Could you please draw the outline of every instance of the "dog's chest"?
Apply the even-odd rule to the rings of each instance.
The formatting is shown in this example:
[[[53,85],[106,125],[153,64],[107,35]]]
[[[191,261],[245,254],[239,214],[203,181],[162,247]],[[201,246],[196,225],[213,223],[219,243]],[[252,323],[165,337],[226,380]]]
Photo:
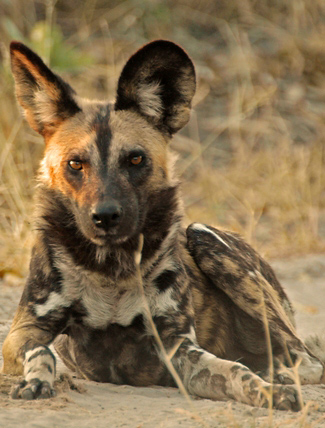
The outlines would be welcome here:
[[[145,314],[145,305],[149,305],[152,316],[166,316],[179,310],[177,297],[174,293],[173,287],[168,287],[162,291],[157,288],[150,278],[146,278],[142,288],[139,283],[139,279],[136,273],[124,280],[115,281],[101,273],[90,271],[71,263],[69,259],[61,257],[56,266],[61,275],[61,291],[50,291],[43,303],[35,303],[34,308],[37,317],[46,317],[55,312],[69,312],[69,323],[81,323],[88,327],[95,329],[104,329],[110,324],[118,324],[124,327],[129,326],[137,316]],[[145,296],[142,294],[145,289]]]
[[[81,303],[85,310],[86,315],[84,317],[83,322],[87,325],[93,328],[104,328],[109,324],[116,323],[125,326],[130,325],[135,317],[143,312],[143,300],[136,283],[134,285],[134,289],[124,289],[120,287],[116,288],[110,285],[98,288],[90,283],[82,290],[80,298]]]
[[[109,324],[116,323],[124,326],[128,326],[136,316],[143,312],[143,297],[135,276],[125,281],[114,282],[114,281],[102,274],[81,269],[62,269],[61,265],[61,270],[63,278],[61,294],[64,300],[72,306],[77,306],[82,309],[82,322],[88,326],[97,329],[103,329]]]

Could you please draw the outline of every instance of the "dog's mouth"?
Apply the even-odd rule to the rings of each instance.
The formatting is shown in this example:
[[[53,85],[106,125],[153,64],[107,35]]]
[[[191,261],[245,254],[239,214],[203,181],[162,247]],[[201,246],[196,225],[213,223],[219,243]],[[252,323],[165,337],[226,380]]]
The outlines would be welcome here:
[[[133,236],[133,234],[129,233],[125,233],[123,234],[116,230],[113,230],[108,232],[102,233],[101,234],[97,233],[93,235],[88,237],[93,243],[99,246],[116,245],[121,244],[125,242]]]

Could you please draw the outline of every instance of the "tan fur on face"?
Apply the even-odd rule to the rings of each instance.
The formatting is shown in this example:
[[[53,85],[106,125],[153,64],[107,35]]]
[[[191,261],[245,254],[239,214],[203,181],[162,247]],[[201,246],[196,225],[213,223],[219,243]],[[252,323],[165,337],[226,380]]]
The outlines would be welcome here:
[[[39,181],[45,184],[49,187],[59,190],[66,196],[71,195],[76,200],[84,197],[84,191],[79,195],[75,188],[66,180],[65,173],[68,161],[77,157],[86,160],[91,159],[93,165],[97,166],[99,162],[99,158],[96,151],[93,150],[90,157],[90,152],[96,136],[95,131],[89,127],[89,122],[94,115],[95,108],[88,108],[89,112],[82,111],[70,119],[61,124],[57,131],[48,141],[46,146],[45,155],[39,171]],[[86,162],[83,165],[83,174],[88,178],[90,171],[90,164]],[[96,189],[99,183],[92,182],[92,188]],[[87,200],[91,197],[88,193]]]
[[[65,195],[72,193],[74,197],[76,196],[74,188],[69,185],[65,178],[64,174],[68,161],[74,159],[77,155],[86,159],[90,147],[95,137],[95,132],[86,132],[82,129],[79,129],[69,122],[67,122],[65,128],[53,137],[47,146],[45,156],[42,162],[39,178],[41,182],[45,183],[51,188],[59,189]],[[84,173],[87,174],[89,165],[85,163],[83,166]]]

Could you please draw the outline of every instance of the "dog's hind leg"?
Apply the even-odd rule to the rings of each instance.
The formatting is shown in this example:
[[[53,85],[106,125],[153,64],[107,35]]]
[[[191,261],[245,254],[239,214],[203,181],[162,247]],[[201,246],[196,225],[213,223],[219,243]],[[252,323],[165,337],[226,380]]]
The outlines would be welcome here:
[[[215,229],[196,222],[187,229],[187,240],[189,252],[202,272],[214,286],[220,289],[231,299],[235,306],[235,316],[237,323],[238,336],[243,338],[241,345],[246,348],[250,345],[249,352],[254,353],[254,347],[251,340],[245,340],[245,335],[261,344],[267,349],[265,334],[268,329],[274,354],[288,366],[299,362],[298,370],[301,383],[321,383],[324,369],[322,364],[308,349],[296,333],[293,321],[293,312],[289,300],[271,268],[252,248],[236,235]],[[266,352],[265,368],[268,365]],[[258,335],[253,332],[258,331],[263,334]]]
[[[262,379],[246,367],[240,363],[219,358],[201,348],[195,343],[195,339],[191,340],[185,339],[172,359],[173,363],[189,393],[203,397],[222,401],[231,399],[254,406],[267,407],[271,401],[274,408],[281,410],[300,410],[302,402],[300,403],[297,389],[291,385],[272,385]]]

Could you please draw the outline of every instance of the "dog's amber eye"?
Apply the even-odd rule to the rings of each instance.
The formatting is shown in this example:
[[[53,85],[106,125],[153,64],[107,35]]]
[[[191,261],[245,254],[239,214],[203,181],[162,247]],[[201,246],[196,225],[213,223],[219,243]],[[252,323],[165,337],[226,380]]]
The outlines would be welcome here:
[[[139,155],[137,156],[133,156],[131,159],[131,164],[134,165],[139,165],[143,160],[143,156]]]
[[[71,160],[68,163],[70,168],[76,171],[78,171],[82,169],[82,163],[81,161]]]

